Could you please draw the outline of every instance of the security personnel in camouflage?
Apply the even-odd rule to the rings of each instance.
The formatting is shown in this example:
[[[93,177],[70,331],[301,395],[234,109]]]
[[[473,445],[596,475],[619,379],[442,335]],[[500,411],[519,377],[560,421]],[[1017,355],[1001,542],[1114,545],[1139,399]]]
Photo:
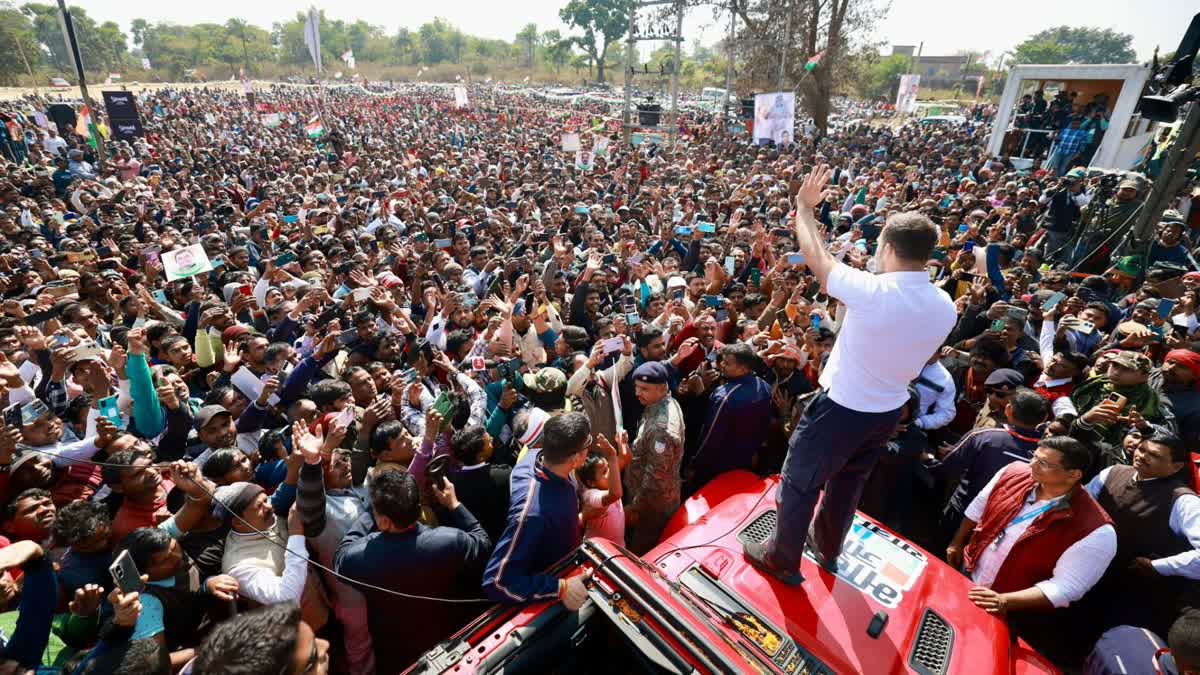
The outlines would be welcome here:
[[[681,504],[681,465],[685,435],[684,418],[679,405],[670,394],[667,368],[658,362],[646,362],[633,372],[636,398],[645,407],[631,451],[632,458],[625,476],[625,494],[626,540],[631,551],[640,555],[653,548],[668,520]]]

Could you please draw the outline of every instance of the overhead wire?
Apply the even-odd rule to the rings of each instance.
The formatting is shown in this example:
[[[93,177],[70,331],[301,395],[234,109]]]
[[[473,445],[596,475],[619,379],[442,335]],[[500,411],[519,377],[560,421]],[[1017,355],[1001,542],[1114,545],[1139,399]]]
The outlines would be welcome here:
[[[485,598],[447,598],[406,593],[368,583],[345,576],[305,555],[300,554],[287,548],[286,543],[279,542],[269,533],[259,529],[228,508],[203,483],[185,476],[212,498],[213,502],[220,505],[243,525],[255,533],[264,536],[268,541],[289,553],[305,561],[306,564],[317,568],[349,584],[408,599],[451,604],[494,604],[495,601]],[[102,467],[121,469],[138,468],[119,464],[64,456],[35,448],[26,447],[22,450],[77,463],[87,463]],[[174,462],[158,462],[145,468],[157,468],[170,467]]]

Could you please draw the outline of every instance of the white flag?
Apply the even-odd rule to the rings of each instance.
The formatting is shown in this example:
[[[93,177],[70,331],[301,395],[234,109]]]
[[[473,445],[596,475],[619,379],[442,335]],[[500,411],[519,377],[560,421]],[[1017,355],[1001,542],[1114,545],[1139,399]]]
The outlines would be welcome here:
[[[356,69],[356,63],[354,55],[351,49],[347,49],[347,51],[341,55],[341,59],[352,69]]]
[[[305,25],[304,34],[305,43],[309,51],[318,72],[322,71],[320,38],[319,29],[319,15],[315,8],[310,7]]]
[[[141,62],[144,69],[149,71],[151,68],[151,62],[147,57],[143,57]]]

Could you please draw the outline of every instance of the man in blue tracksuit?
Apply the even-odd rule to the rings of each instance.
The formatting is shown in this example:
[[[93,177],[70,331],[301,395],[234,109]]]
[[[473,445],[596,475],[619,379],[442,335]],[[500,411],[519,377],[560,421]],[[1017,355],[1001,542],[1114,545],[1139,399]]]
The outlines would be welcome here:
[[[576,610],[588,598],[582,575],[564,581],[544,572],[547,568],[574,550],[581,542],[578,512],[577,488],[571,473],[583,465],[593,441],[588,419],[583,413],[573,412],[554,416],[545,423],[540,450],[530,449],[517,461],[510,478],[510,508],[505,529],[494,549],[483,578],[483,590],[489,598],[507,605],[559,597],[570,611]]]

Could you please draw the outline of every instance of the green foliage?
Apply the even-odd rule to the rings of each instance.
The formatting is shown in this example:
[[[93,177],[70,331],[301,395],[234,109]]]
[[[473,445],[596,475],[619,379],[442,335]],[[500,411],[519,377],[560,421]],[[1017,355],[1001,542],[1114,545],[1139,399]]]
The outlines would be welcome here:
[[[127,35],[112,21],[97,22],[82,9],[71,8],[85,69],[94,78],[120,71],[126,80],[226,79],[243,71],[250,77],[311,74],[314,70],[304,38],[305,13],[264,29],[234,17],[222,23],[185,25],[134,18]],[[359,73],[378,79],[407,79],[419,76],[423,79],[453,79],[454,75],[501,76],[515,80],[531,74],[537,79],[551,79],[571,63],[582,38],[563,36],[559,30],[539,31],[534,23],[526,26],[511,41],[469,36],[442,17],[416,27],[399,27],[393,32],[365,21],[332,20],[323,14],[319,15],[323,64],[327,73],[353,73],[340,55],[352,49]],[[21,53],[23,49],[38,84],[53,76],[74,80],[74,65],[62,38],[57,5],[32,1],[18,8],[0,0],[0,84],[31,83]],[[616,57],[617,41],[611,37],[601,44],[610,64]],[[142,56],[149,59],[154,72],[142,71]]]
[[[0,83],[7,85],[16,84],[21,77],[27,74],[27,67],[35,69],[40,65],[42,53],[35,38],[33,24],[27,16],[8,3],[0,3]]]
[[[1061,63],[1089,64],[1108,63],[1133,63],[1136,59],[1136,54],[1132,48],[1132,35],[1101,28],[1058,26],[1046,29],[1031,36],[1015,48],[1014,62],[1021,63],[1056,64]]]
[[[865,75],[859,86],[860,92],[868,97],[889,97],[894,94],[899,82],[900,76],[908,72],[911,64],[911,59],[906,56],[895,54],[877,60],[867,65]]]
[[[628,16],[634,0],[569,0],[566,6],[561,9],[559,15],[564,22],[582,31],[584,35],[577,39],[577,44],[583,48],[596,68],[596,78],[600,83],[605,81],[605,57],[613,43],[626,34],[628,27]]]

